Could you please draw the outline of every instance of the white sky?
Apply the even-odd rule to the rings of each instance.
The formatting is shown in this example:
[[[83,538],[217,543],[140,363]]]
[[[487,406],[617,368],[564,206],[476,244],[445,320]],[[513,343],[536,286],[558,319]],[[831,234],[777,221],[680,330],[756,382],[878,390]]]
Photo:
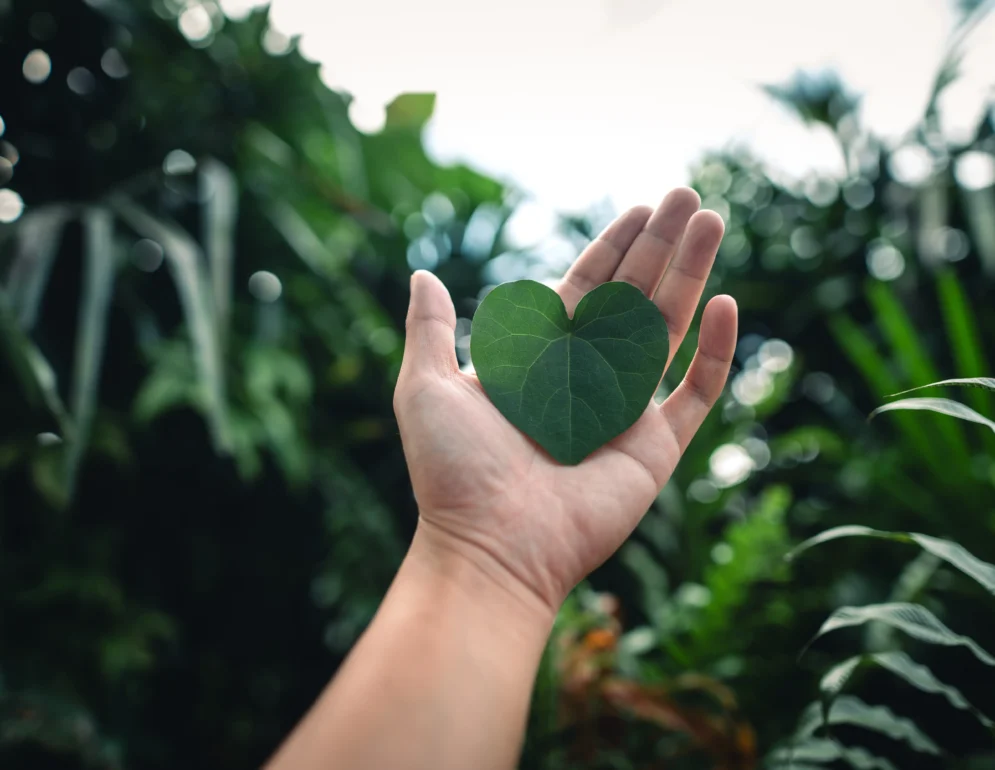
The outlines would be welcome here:
[[[641,202],[653,203],[672,186],[687,182],[689,166],[707,149],[744,142],[779,167],[796,174],[840,167],[829,137],[804,128],[758,91],[757,84],[784,81],[800,68],[834,67],[851,88],[864,94],[864,120],[883,135],[898,136],[917,120],[955,19],[949,0],[562,0],[273,0],[272,20],[283,34],[302,34],[302,52],[323,64],[325,80],[357,96],[357,122],[375,120],[383,104],[403,91],[436,91],[438,108],[427,135],[431,152],[442,161],[461,159],[532,192],[541,204],[559,210],[580,209],[607,198],[618,208]],[[951,131],[975,123],[995,77],[995,14],[973,35],[966,77],[948,93]],[[226,10],[253,0],[224,0]]]

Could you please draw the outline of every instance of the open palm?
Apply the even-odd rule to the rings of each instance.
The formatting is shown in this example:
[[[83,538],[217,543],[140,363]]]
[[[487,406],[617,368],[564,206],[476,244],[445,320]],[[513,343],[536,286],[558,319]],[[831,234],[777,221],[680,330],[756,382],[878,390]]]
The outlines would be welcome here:
[[[455,310],[444,285],[428,272],[414,274],[403,365],[395,394],[395,407],[424,533],[446,547],[458,550],[516,583],[555,609],[573,586],[608,557],[629,536],[672,473],[680,457],[724,387],[736,343],[737,309],[731,297],[717,296],[705,307],[697,353],[680,387],[661,405],[652,402],[631,428],[575,466],[560,465],[503,417],[490,401],[476,377],[459,371],[454,348]],[[557,289],[570,315],[583,295],[606,281],[625,281],[639,287],[660,308],[669,328],[672,358],[690,326],[723,233],[722,219],[712,211],[698,211],[699,198],[691,189],[673,190],[655,211],[641,206],[622,215],[584,251]]]

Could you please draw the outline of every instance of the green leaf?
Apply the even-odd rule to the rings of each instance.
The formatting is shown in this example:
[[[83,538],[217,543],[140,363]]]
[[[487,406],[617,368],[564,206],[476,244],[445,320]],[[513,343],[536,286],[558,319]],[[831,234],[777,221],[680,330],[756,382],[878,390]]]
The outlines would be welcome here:
[[[922,341],[921,336],[890,285],[886,283],[875,282],[868,287],[868,298],[875,310],[875,319],[889,342],[895,358],[906,374],[909,381],[930,382],[938,379],[939,375]],[[971,455],[959,425],[942,420],[936,427],[942,438],[942,450],[949,460],[952,453],[955,459],[952,463],[957,468],[965,467]]]
[[[29,331],[33,328],[44,291],[60,244],[63,228],[73,212],[69,207],[56,205],[41,208],[25,215],[17,226],[17,252],[9,273],[6,287],[13,310],[22,329]]]
[[[971,713],[981,724],[990,729],[995,727],[995,723],[968,702],[958,689],[939,680],[930,669],[912,660],[904,651],[889,651],[855,656],[835,666],[826,673],[821,681],[820,688],[825,703],[830,703],[846,685],[855,671],[863,666],[878,666],[890,672],[915,688],[925,693],[941,695],[955,708]]]
[[[8,360],[13,371],[29,404],[46,408],[58,425],[64,440],[75,435],[72,420],[60,396],[54,371],[45,357],[18,325],[6,293],[0,289],[0,350]]]
[[[949,342],[959,377],[964,378],[978,378],[983,374],[992,371],[986,359],[974,310],[960,280],[953,268],[939,271],[937,278],[937,288]],[[989,412],[994,399],[988,394],[972,390],[970,396],[972,407],[981,413]],[[995,390],[995,379],[980,378],[979,387]],[[995,455],[995,436],[987,436],[989,451]],[[976,381],[972,379],[960,379],[950,383],[972,386]]]
[[[995,422],[985,417],[963,404],[949,399],[937,398],[912,398],[896,401],[879,407],[872,412],[871,417],[888,411],[907,410],[913,410],[929,411],[947,415],[986,426],[995,432]]]
[[[995,391],[995,378],[990,378],[976,377],[974,378],[961,378],[951,379],[934,382],[892,394],[894,396],[899,396],[933,387],[954,386],[963,386],[968,387],[981,388]]]
[[[818,702],[810,704],[803,713],[797,733],[798,738],[807,738],[815,734],[824,724],[833,725],[846,724],[860,727],[881,733],[894,740],[904,742],[920,753],[941,754],[940,748],[909,719],[898,716],[885,706],[871,706],[855,696],[846,695],[836,699],[829,705],[824,719],[823,704]]]
[[[821,533],[805,541],[795,548],[787,558],[791,559],[814,546],[833,540],[849,537],[869,537],[907,543],[915,543],[924,550],[953,566],[979,583],[995,596],[995,566],[979,559],[957,543],[917,533],[880,531],[859,525],[849,525],[834,528]]]
[[[970,638],[954,633],[929,611],[920,605],[904,603],[885,603],[859,607],[844,607],[835,611],[814,636],[812,642],[835,630],[862,625],[874,621],[884,623],[905,633],[914,638],[924,642],[944,646],[963,646],[970,650],[977,659],[987,665],[995,667],[995,659]]]
[[[903,385],[892,373],[888,363],[878,352],[868,334],[849,317],[841,313],[829,318],[830,330],[847,357],[861,373],[873,392],[881,399],[901,389]],[[895,417],[904,437],[914,450],[913,456],[922,458],[923,465],[928,468],[945,467],[946,458],[940,453],[920,420],[915,419],[913,415],[900,414]]]
[[[989,728],[995,727],[995,723],[969,703],[959,690],[938,680],[929,668],[915,662],[905,652],[884,652],[868,655],[869,659],[923,692],[942,695],[954,707],[971,713],[985,726]]]
[[[798,762],[802,763],[844,761],[857,770],[895,770],[894,765],[886,759],[872,755],[865,749],[858,747],[846,747],[833,740],[821,739],[810,739],[800,744],[780,749],[772,753],[773,767],[783,770],[792,767],[798,767]]]
[[[71,404],[76,429],[74,438],[67,443],[65,459],[65,489],[68,496],[72,496],[79,464],[88,443],[97,401],[97,392],[107,333],[107,326],[115,274],[113,235],[113,219],[107,209],[91,209],[84,214],[83,223],[85,232],[84,275],[75,349]]]
[[[160,243],[168,262],[186,320],[194,350],[197,368],[207,401],[207,414],[216,450],[230,452],[231,440],[229,420],[225,390],[223,362],[213,295],[200,249],[190,236],[177,226],[158,219],[134,203],[119,198],[114,204],[115,210],[137,233]]]
[[[830,703],[846,686],[860,666],[865,662],[865,658],[861,656],[855,656],[831,668],[820,680],[820,690],[823,694],[823,702]]]
[[[386,119],[385,126],[389,129],[403,128],[408,129],[421,129],[431,117],[435,109],[436,95],[432,93],[408,93],[397,96],[386,108]]]
[[[200,164],[201,184],[206,201],[202,209],[203,238],[209,263],[219,338],[223,347],[226,340],[231,310],[232,282],[235,242],[235,231],[238,207],[238,190],[235,176],[227,166],[213,159],[209,159]]]
[[[485,297],[472,321],[471,356],[476,373],[491,400],[510,422],[541,445],[559,462],[574,465],[630,427],[641,415],[657,389],[669,354],[668,326],[656,306],[634,286],[620,282],[605,283],[584,296],[571,319],[557,293],[535,281],[517,281],[498,286]]]

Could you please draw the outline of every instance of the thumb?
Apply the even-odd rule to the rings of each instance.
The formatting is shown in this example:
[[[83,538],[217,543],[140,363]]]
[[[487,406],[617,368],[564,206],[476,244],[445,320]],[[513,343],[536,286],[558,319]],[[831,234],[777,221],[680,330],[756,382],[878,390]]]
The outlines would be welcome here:
[[[433,274],[424,270],[418,270],[411,276],[411,295],[406,324],[406,336],[403,362],[402,366],[410,375],[419,372],[430,372],[438,374],[449,374],[459,369],[455,353],[455,338],[456,314],[450,295],[442,282]]]

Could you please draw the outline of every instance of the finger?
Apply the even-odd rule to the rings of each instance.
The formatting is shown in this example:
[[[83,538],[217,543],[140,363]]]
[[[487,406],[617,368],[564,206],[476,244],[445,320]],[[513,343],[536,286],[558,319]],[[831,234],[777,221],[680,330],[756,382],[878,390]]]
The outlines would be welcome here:
[[[676,256],[664,275],[654,299],[667,323],[670,339],[669,365],[683,340],[690,326],[715,259],[724,231],[724,224],[721,216],[712,211],[699,211],[691,217]]]
[[[697,351],[685,378],[660,408],[683,453],[708,413],[723,391],[735,350],[737,335],[737,305],[731,297],[723,295],[712,299],[705,308],[702,319]]]
[[[577,304],[584,295],[601,284],[610,281],[623,257],[644,227],[652,214],[652,210],[646,206],[637,206],[627,211],[606,228],[595,240],[591,242],[565,275],[557,290],[568,312],[572,313]]]
[[[667,267],[684,235],[688,221],[700,206],[700,199],[697,193],[689,188],[677,188],[666,196],[632,243],[611,280],[627,282],[636,286],[648,297],[652,297]]]
[[[455,336],[456,318],[454,306],[446,288],[436,276],[428,271],[418,270],[411,277],[411,295],[406,322],[406,333],[402,369],[402,377],[420,373],[449,374],[459,370],[455,352]]]

